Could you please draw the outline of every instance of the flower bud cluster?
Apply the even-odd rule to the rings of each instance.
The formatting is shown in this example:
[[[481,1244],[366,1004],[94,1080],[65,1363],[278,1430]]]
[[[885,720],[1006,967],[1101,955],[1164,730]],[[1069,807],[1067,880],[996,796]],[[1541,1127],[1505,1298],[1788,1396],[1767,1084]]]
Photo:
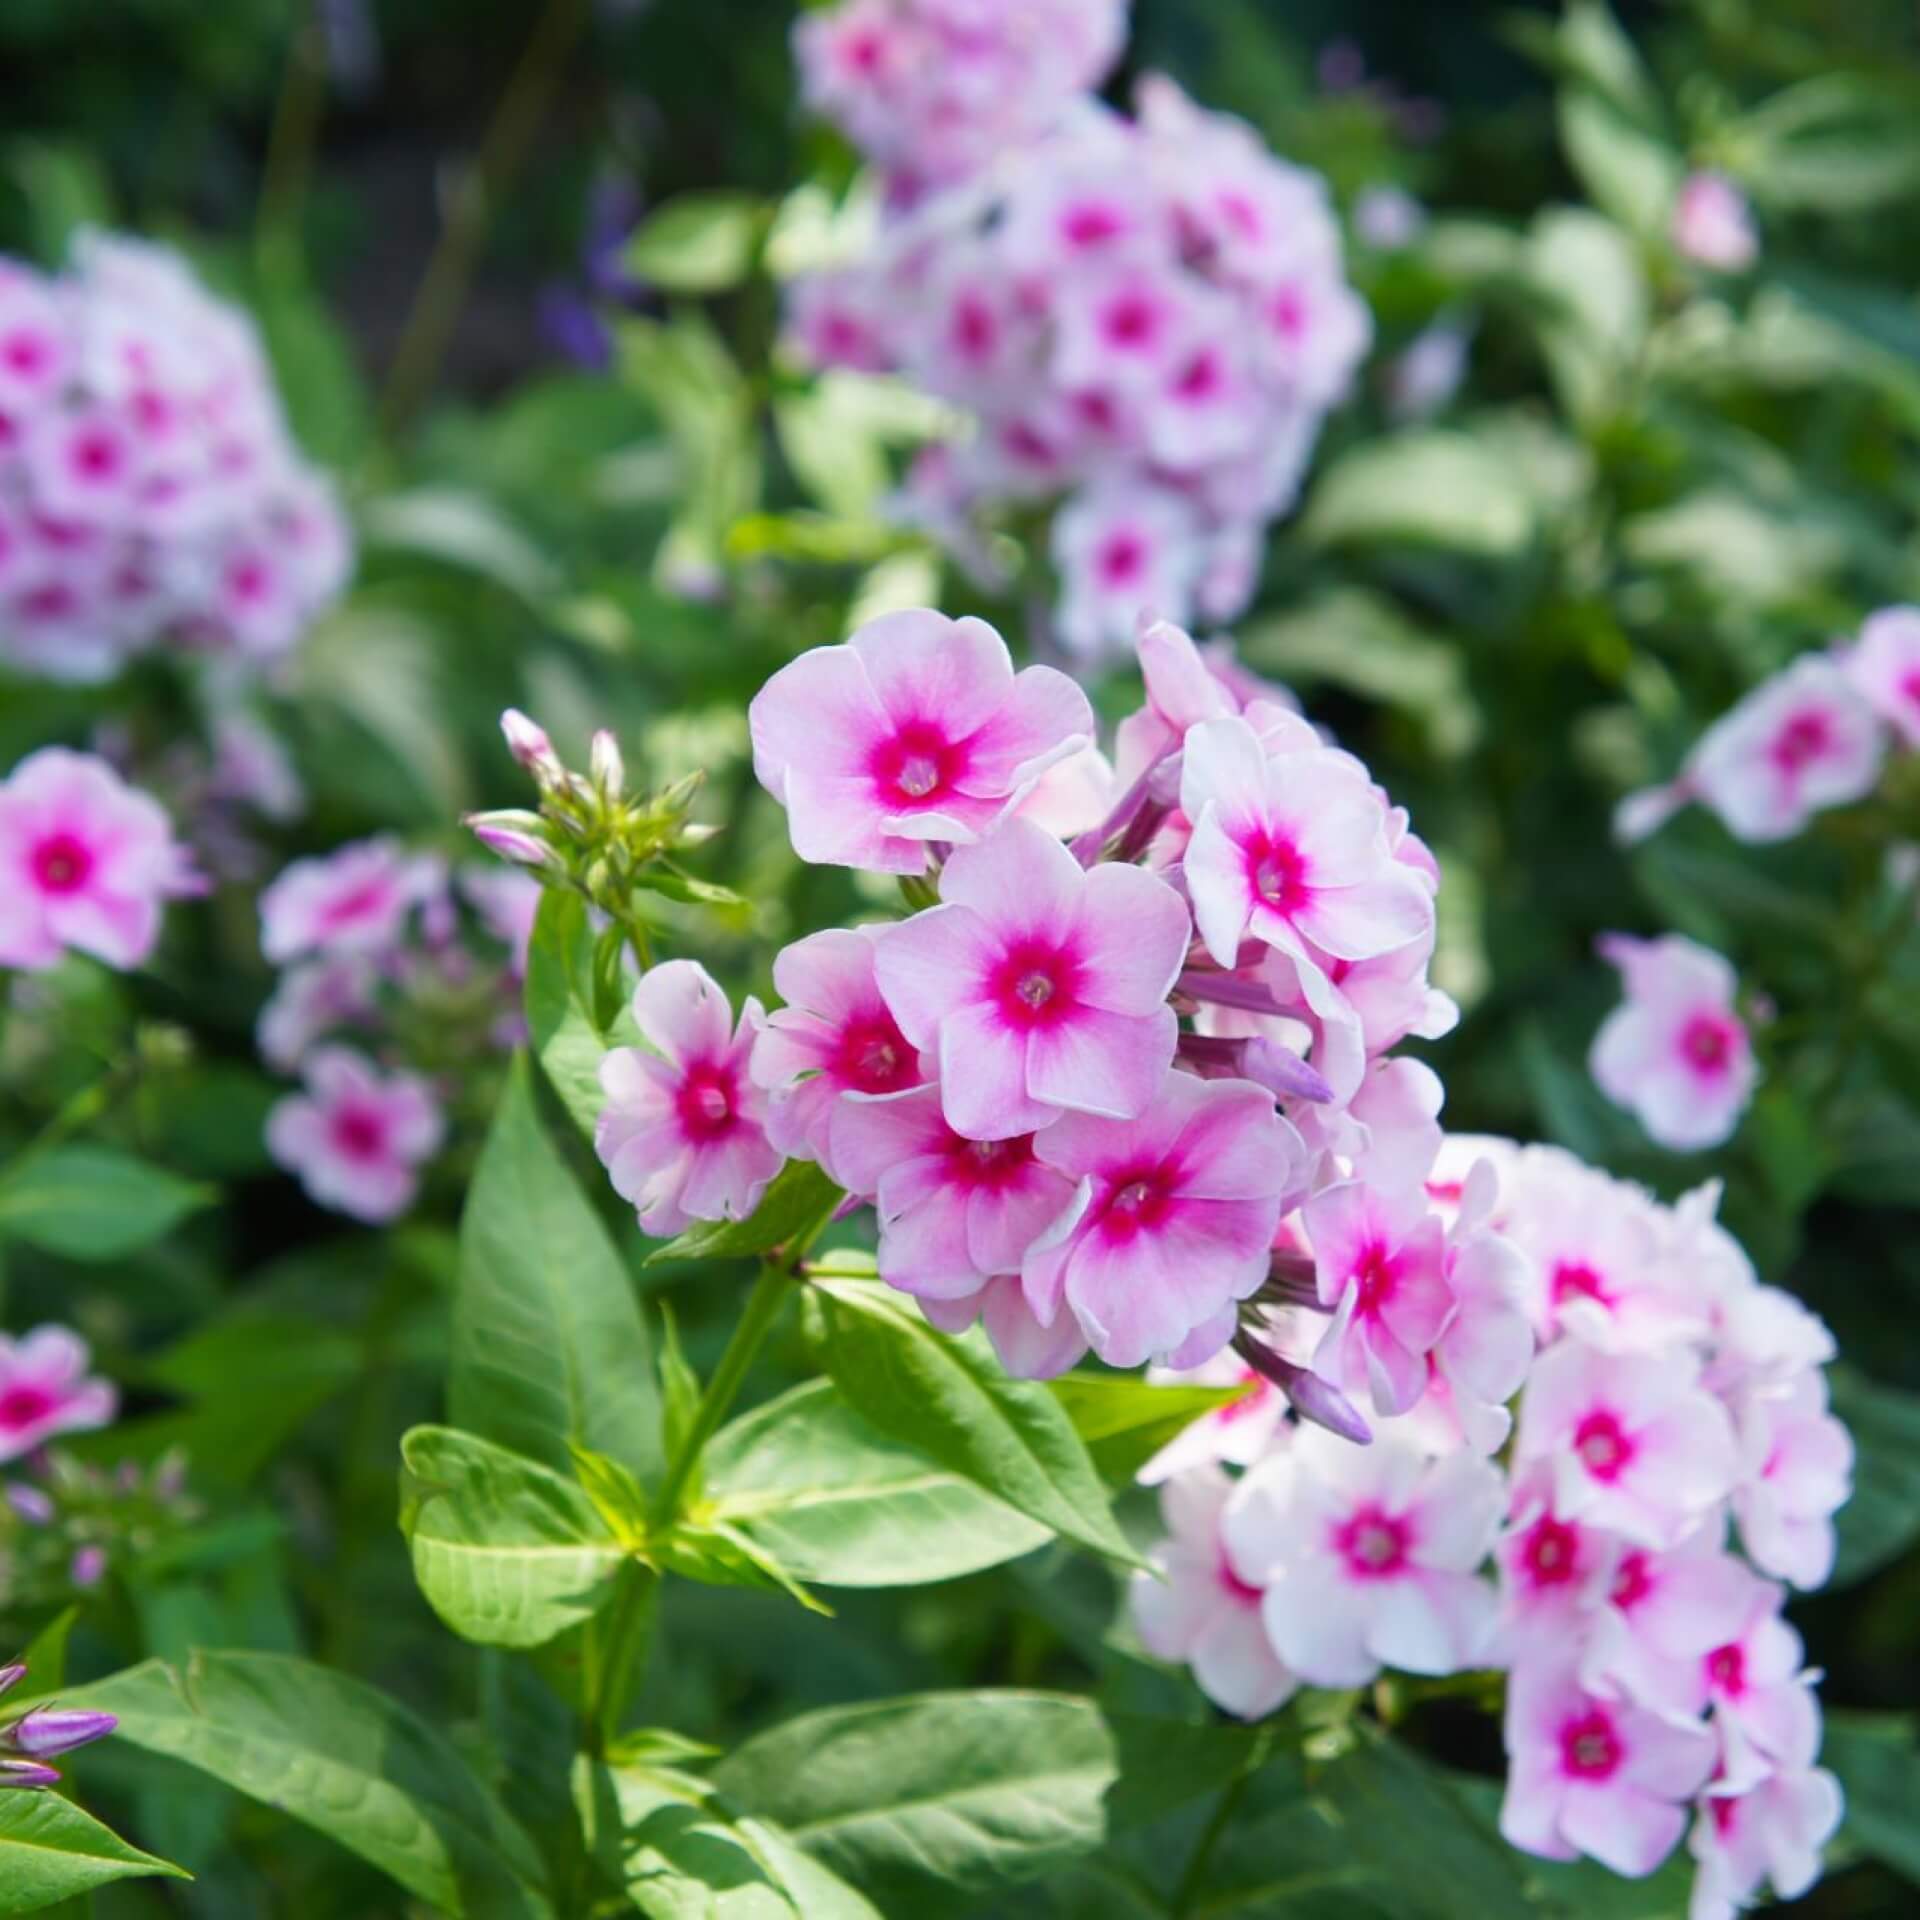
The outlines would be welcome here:
[[[66,274],[47,278],[15,260],[0,259],[0,664],[66,681],[103,681],[137,655],[164,648],[263,661],[285,654],[344,585],[351,566],[351,534],[327,484],[302,458],[285,424],[267,358],[247,317],[209,295],[174,251],[141,241],[95,233],[81,236]]]
[[[0,1788],[43,1789],[58,1785],[62,1776],[46,1761],[111,1734],[119,1724],[116,1716],[108,1712],[62,1708],[54,1701],[32,1704],[26,1711],[0,1725]],[[0,1700],[28,1676],[28,1668],[21,1662],[0,1666]]]

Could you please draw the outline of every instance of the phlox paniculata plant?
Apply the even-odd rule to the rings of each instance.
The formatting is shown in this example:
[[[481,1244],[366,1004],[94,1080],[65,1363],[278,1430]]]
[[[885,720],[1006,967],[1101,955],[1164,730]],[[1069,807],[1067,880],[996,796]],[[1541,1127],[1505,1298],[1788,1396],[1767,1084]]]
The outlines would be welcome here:
[[[732,1005],[696,960],[669,958],[644,970],[631,1005],[641,1042],[605,1054],[595,1143],[613,1185],[654,1236],[752,1220],[795,1161],[816,1163],[851,1219],[871,1208],[875,1272],[944,1333],[981,1323],[1010,1375],[1056,1377],[1087,1357],[1162,1380],[1241,1387],[1149,1462],[1170,1536],[1132,1588],[1133,1623],[1150,1653],[1187,1664],[1211,1700],[1243,1719],[1278,1712],[1295,1692],[1504,1672],[1509,1775],[1500,1828],[1525,1851],[1648,1874],[1692,1832],[1701,1916],[1729,1913],[1768,1879],[1788,1894],[1809,1884],[1839,1813],[1838,1788],[1817,1765],[1819,1709],[1782,1601],[1828,1577],[1852,1449],[1826,1405],[1827,1330],[1789,1295],[1760,1284],[1704,1189],[1669,1207],[1557,1150],[1443,1135],[1441,1082],[1402,1043],[1447,1032],[1456,1010],[1429,979],[1440,871],[1401,808],[1285,699],[1158,623],[1137,642],[1147,697],[1104,751],[1080,689],[1045,665],[1019,670],[985,623],[908,610],[777,671],[749,710],[756,769],[804,858],[895,877],[905,917],[802,934],[772,965],[781,1006]]]

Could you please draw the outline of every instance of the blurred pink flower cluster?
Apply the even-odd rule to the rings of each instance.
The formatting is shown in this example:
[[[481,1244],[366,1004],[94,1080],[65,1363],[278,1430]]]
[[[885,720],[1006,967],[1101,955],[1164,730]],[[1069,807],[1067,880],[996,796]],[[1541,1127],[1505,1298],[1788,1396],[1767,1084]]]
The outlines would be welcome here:
[[[447,1131],[441,1088],[471,1080],[475,1056],[511,1048],[524,1034],[518,1005],[540,885],[531,875],[489,866],[450,870],[444,861],[382,835],[290,864],[260,896],[262,951],[283,972],[258,1019],[257,1044],[268,1065],[303,1082],[268,1115],[267,1147],[320,1204],[373,1224],[395,1219],[412,1204],[423,1168],[440,1149]]]
[[[1170,80],[1143,81],[1131,119],[1086,98],[1073,102],[1046,134],[887,222],[870,259],[801,278],[791,289],[789,338],[813,366],[894,371],[968,415],[971,432],[925,449],[912,467],[900,507],[971,564],[984,564],[979,523],[993,514],[1048,508],[1061,641],[1081,657],[1124,651],[1143,612],[1184,624],[1232,618],[1253,595],[1266,525],[1292,505],[1325,414],[1343,398],[1371,337],[1370,313],[1345,279],[1340,231],[1321,178],[1275,158],[1247,124],[1197,108]]]
[[[842,0],[841,4],[804,13],[793,31],[803,95],[809,109],[834,122],[887,178],[894,198],[903,201],[976,172],[1002,150],[1045,132],[1067,101],[1101,84],[1124,45],[1126,0],[1024,0],[1016,7],[994,0]]]
[[[1851,1443],[1827,1408],[1828,1330],[1790,1295],[1759,1283],[1703,1188],[1671,1208],[1557,1150],[1463,1137],[1446,1139],[1423,1180],[1381,1191],[1364,1272],[1395,1275],[1389,1297],[1403,1330],[1443,1274],[1454,1291],[1413,1403],[1385,1413],[1368,1448],[1294,1421],[1267,1380],[1229,1355],[1181,1379],[1244,1384],[1245,1393],[1184,1432],[1141,1476],[1160,1485],[1169,1538],[1133,1589],[1133,1620],[1149,1651],[1187,1664],[1222,1708],[1249,1718],[1272,1711],[1300,1685],[1360,1687],[1387,1668],[1431,1677],[1490,1667],[1507,1671],[1505,1837],[1550,1859],[1587,1854],[1626,1876],[1650,1873],[1686,1835],[1697,1862],[1695,1920],[1720,1920],[1750,1902],[1768,1879],[1787,1898],[1811,1885],[1841,1809],[1837,1784],[1816,1765],[1821,1716],[1798,1636],[1781,1615],[1787,1588],[1822,1585],[1834,1562],[1833,1514],[1850,1493]],[[1297,1222],[1321,1278],[1356,1264],[1351,1215],[1311,1200]],[[1316,1367],[1327,1342],[1282,1306],[1265,1337]]]
[[[136,656],[163,647],[262,661],[284,654],[345,582],[351,562],[350,532],[328,485],[302,458],[287,429],[260,341],[242,312],[211,297],[175,252],[143,241],[94,233],[78,240],[69,271],[55,278],[0,258],[0,666],[68,681],[103,681]]]

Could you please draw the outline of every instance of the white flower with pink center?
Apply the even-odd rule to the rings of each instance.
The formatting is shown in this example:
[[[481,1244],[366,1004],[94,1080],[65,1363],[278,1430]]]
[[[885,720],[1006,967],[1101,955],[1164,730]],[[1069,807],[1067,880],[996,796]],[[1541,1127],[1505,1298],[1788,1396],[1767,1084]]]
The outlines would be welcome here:
[[[1261,1610],[1270,1640],[1282,1663],[1309,1684],[1331,1687],[1365,1686],[1385,1666],[1427,1675],[1446,1675],[1474,1666],[1488,1651],[1495,1617],[1495,1590],[1477,1574],[1493,1545],[1505,1497],[1500,1476],[1490,1465],[1463,1452],[1433,1461],[1411,1446],[1383,1437],[1362,1448],[1317,1427],[1304,1426],[1286,1451],[1260,1464],[1243,1481],[1226,1515],[1225,1534],[1237,1567],[1266,1589]]]
[[[742,1220],[753,1212],[784,1158],[766,1137],[766,1096],[750,1079],[750,1056],[764,1017],[758,1000],[748,997],[735,1029],[726,996],[701,966],[685,959],[660,963],[643,974],[632,997],[635,1020],[653,1052],[618,1047],[602,1058],[599,1077],[606,1100],[595,1130],[595,1147],[616,1192],[635,1206],[642,1231],[662,1238],[678,1234],[695,1221]]]
[[[1170,1536],[1151,1556],[1155,1573],[1135,1573],[1129,1587],[1129,1609],[1141,1641],[1156,1658],[1190,1664],[1196,1683],[1213,1704],[1243,1719],[1258,1719],[1274,1711],[1290,1697],[1299,1683],[1274,1653],[1261,1616],[1262,1589],[1241,1573],[1221,1522],[1234,1486],[1217,1468],[1198,1466],[1165,1483],[1159,1505]]]
[[[85,1342],[64,1326],[45,1325],[15,1339],[0,1333],[0,1463],[21,1458],[61,1434],[107,1427],[117,1412],[118,1394],[112,1383],[89,1374],[90,1352]]]
[[[1221,966],[1234,966],[1241,940],[1251,937],[1278,948],[1299,968],[1320,966],[1319,954],[1346,961],[1367,960],[1429,937],[1433,923],[1432,896],[1413,871],[1395,860],[1387,836],[1386,810],[1358,762],[1326,748],[1268,754],[1246,718],[1211,721],[1189,731],[1183,756],[1181,804],[1194,829],[1182,864],[1196,925],[1210,953]]]
[[[1719,1774],[1733,1788],[1775,1773],[1800,1773],[1812,1765],[1820,1744],[1821,1721],[1813,1683],[1819,1676],[1806,1671],[1802,1638],[1780,1614],[1785,1589],[1745,1573],[1746,1604],[1736,1612],[1739,1628],[1699,1656],[1701,1690],[1721,1746]]]
[[[277,966],[309,954],[382,954],[401,943],[409,915],[441,887],[445,876],[438,862],[407,851],[397,839],[384,835],[350,843],[329,855],[292,861],[260,896],[261,943],[264,956]]]
[[[1757,1083],[1758,1071],[1745,1025],[1733,1007],[1739,986],[1734,969],[1719,955],[1677,934],[1644,941],[1613,933],[1600,939],[1600,952],[1621,974],[1627,999],[1602,1024],[1591,1049],[1590,1072],[1608,1099],[1633,1112],[1654,1141],[1675,1151],[1695,1151],[1720,1144],[1732,1135]]]
[[[1894,606],[1875,613],[1863,623],[1857,642],[1841,656],[1842,669],[1853,685],[1891,727],[1907,748],[1920,748],[1920,607]]]
[[[1686,177],[1676,199],[1671,226],[1673,245],[1688,259],[1719,272],[1742,273],[1751,268],[1759,256],[1759,237],[1748,201],[1729,177],[1713,171],[1697,171]]]
[[[1715,1742],[1703,1726],[1674,1722],[1646,1709],[1588,1692],[1580,1685],[1571,1657],[1545,1656],[1522,1663],[1510,1677],[1506,1721],[1509,1775],[1499,1828],[1510,1844],[1545,1858],[1567,1860],[1586,1853],[1622,1876],[1640,1877],[1652,1872],[1677,1844],[1686,1826],[1686,1804],[1706,1784],[1714,1766]]]
[[[1704,734],[1690,759],[1687,780],[1693,792],[1742,840],[1763,843],[1792,837],[1817,812],[1860,800],[1878,782],[1885,739],[1879,718],[1837,662],[1822,654],[1801,658],[1749,694]]]
[[[1735,1405],[1740,1470],[1731,1496],[1745,1549],[1760,1568],[1801,1588],[1820,1587],[1831,1575],[1835,1553],[1833,1516],[1853,1491],[1854,1446],[1846,1427],[1829,1412],[1825,1375],[1812,1368],[1784,1387],[1737,1396]]]
[[[165,902],[205,891],[187,849],[174,839],[168,816],[153,798],[125,784],[106,762],[96,757],[50,746],[22,759],[0,787],[0,967],[39,970],[53,967],[68,950],[86,953],[121,971],[146,961],[158,940]]]
[[[1513,1517],[1494,1550],[1500,1577],[1500,1639],[1503,1656],[1513,1664],[1584,1644],[1613,1581],[1621,1543],[1606,1530],[1556,1516],[1550,1507],[1550,1477],[1538,1468],[1520,1476],[1512,1493]]]
[[[1823,1768],[1769,1776],[1743,1793],[1722,1793],[1717,1786],[1699,1804],[1699,1813],[1689,1836],[1689,1850],[1698,1864],[1687,1920],[1730,1920],[1755,1904],[1761,1889],[1770,1883],[1778,1898],[1792,1902],[1809,1890],[1820,1876],[1823,1850],[1839,1829],[1845,1802],[1837,1779]]]
[[[443,1113],[427,1082],[404,1070],[383,1074],[358,1052],[338,1045],[312,1050],[302,1065],[303,1090],[280,1099],[268,1116],[266,1142],[275,1161],[295,1175],[316,1203],[370,1224],[383,1224],[404,1214],[417,1193],[421,1168],[437,1152],[444,1136]]]
[[[1286,1427],[1288,1404],[1283,1393],[1229,1350],[1191,1368],[1151,1367],[1146,1375],[1151,1384],[1168,1387],[1189,1386],[1234,1387],[1238,1397],[1197,1418],[1157,1452],[1135,1476],[1142,1485],[1158,1486],[1194,1467],[1226,1464],[1249,1467],[1277,1444]]]
[[[1680,1540],[1732,1491],[1738,1469],[1733,1430],[1724,1407],[1700,1386],[1700,1362],[1689,1350],[1612,1355],[1574,1340],[1564,1340],[1537,1359],[1523,1398],[1516,1437],[1516,1462],[1546,1461],[1552,1469],[1555,1513],[1613,1529],[1640,1544],[1662,1549]]]
[[[1320,1303],[1333,1314],[1312,1361],[1316,1374],[1350,1394],[1365,1390],[1381,1415],[1405,1414],[1420,1399],[1429,1378],[1425,1357],[1435,1346],[1455,1304],[1447,1279],[1443,1224],[1427,1207],[1422,1189],[1391,1193],[1347,1181],[1320,1191],[1301,1211],[1311,1244]]]
[[[1194,1365],[1225,1346],[1236,1326],[1236,1303],[1256,1291],[1266,1276],[1274,1234],[1301,1167],[1300,1145],[1266,1091],[1245,1081],[1200,1079],[1166,1072],[1157,1098],[1134,1120],[1114,1120],[1069,1114],[1037,1135],[1034,1150],[1040,1161],[1075,1183],[1070,1206],[1028,1254],[1022,1271],[1027,1298],[1043,1325],[1070,1313],[1102,1359],[1128,1368],[1154,1357]]]
[[[787,1005],[770,1014],[753,1047],[751,1077],[768,1095],[767,1134],[782,1155],[816,1160],[841,1184],[857,1192],[872,1193],[841,1167],[833,1146],[836,1118],[845,1110],[844,1095],[890,1095],[918,1085],[926,1078],[918,1050],[907,1041],[881,995],[874,972],[877,929],[829,929],[786,946],[774,961],[774,983]]]
[[[787,810],[794,848],[805,860],[911,875],[925,871],[929,842],[970,843],[993,829],[1050,766],[1087,746],[1094,728],[1086,696],[1067,677],[1047,667],[1029,667],[1016,675],[1003,639],[983,622],[910,609],[870,621],[844,645],[811,650],[774,675],[748,708],[756,774]]]
[[[1203,555],[1198,523],[1190,503],[1171,488],[1122,479],[1087,487],[1055,515],[1050,548],[1063,588],[1058,620],[1061,639],[1075,653],[1085,657],[1114,653],[1132,639],[1143,617],[1186,620]]]
[[[887,1097],[849,1099],[836,1112],[833,1129],[835,1165],[852,1192],[875,1194],[880,1231],[880,1276],[903,1291],[932,1301],[972,1297],[993,1277],[1018,1273],[1028,1249],[1073,1201],[1073,1181],[1036,1159],[1034,1135],[975,1141],[955,1132],[942,1113],[939,1088],[930,1085]]]
[[[941,874],[942,903],[887,931],[878,943],[876,970],[881,993],[910,1043],[938,1057],[944,1114],[958,1132],[983,1140],[1032,1133],[1068,1111],[1131,1119],[1153,1100],[1173,1055],[1178,1025],[1166,997],[1185,955],[1190,929],[1185,907],[1170,886],[1144,869],[1110,862],[1086,871],[1061,844],[1028,821],[1015,819],[985,841],[957,850]]]

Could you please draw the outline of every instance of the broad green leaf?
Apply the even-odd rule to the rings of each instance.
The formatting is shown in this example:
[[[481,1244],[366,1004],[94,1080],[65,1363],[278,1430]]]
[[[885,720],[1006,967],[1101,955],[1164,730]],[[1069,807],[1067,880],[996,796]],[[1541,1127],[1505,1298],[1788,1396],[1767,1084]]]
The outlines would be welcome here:
[[[1046,1383],[1063,1407],[1098,1468],[1110,1483],[1129,1484],[1142,1466],[1197,1419],[1234,1403],[1248,1392],[1247,1386],[1155,1386],[1136,1375],[1071,1372]]]
[[[1727,134],[1742,152],[1742,175],[1765,206],[1776,209],[1802,209],[1831,214],[1857,213],[1887,201],[1908,198],[1920,187],[1920,146],[1906,102],[1857,75],[1837,72],[1817,75],[1778,91],[1739,118]]]
[[[1405,544],[1436,548],[1491,560],[1511,559],[1526,547],[1536,531],[1532,501],[1513,470],[1465,434],[1443,430],[1420,430],[1363,442],[1336,459],[1323,474],[1300,524],[1301,537],[1321,545]]]
[[[133,1847],[69,1801],[52,1792],[0,1791],[0,1915],[26,1914],[116,1880],[155,1875],[188,1878],[181,1869]]]
[[[791,1160],[773,1180],[755,1212],[744,1220],[697,1224],[649,1254],[648,1266],[665,1262],[747,1257],[768,1252],[798,1237],[804,1237],[824,1223],[844,1196],[817,1164]]]
[[[881,1284],[818,1274],[809,1290],[809,1306],[817,1314],[826,1365],[850,1405],[873,1425],[1066,1538],[1129,1566],[1142,1564],[1113,1518],[1106,1491],[1089,1456],[1060,1403],[1043,1384],[1009,1379],[978,1328],[958,1338],[937,1332],[894,1292]]]
[[[1649,240],[1664,234],[1682,178],[1681,157],[1665,140],[1650,132],[1593,91],[1571,90],[1559,102],[1560,134],[1569,159],[1596,205],[1635,235]]]
[[[629,1013],[622,1007],[612,1024],[603,1025],[596,1016],[596,942],[585,901],[575,894],[555,889],[542,896],[528,955],[524,1002],[532,1048],[560,1101],[585,1137],[591,1140],[605,1098],[599,1082],[599,1065],[610,1047],[640,1042]]]
[[[478,1644],[522,1648],[538,1646],[594,1615],[606,1601],[626,1551],[582,1489],[526,1457],[448,1428],[419,1427],[404,1438],[400,1520],[422,1593],[446,1626]]]
[[[810,1592],[791,1569],[785,1566],[770,1549],[728,1520],[711,1515],[684,1518],[651,1548],[652,1557],[667,1571],[706,1584],[749,1587],[785,1595],[810,1612],[830,1617],[833,1609]]]
[[[994,1690],[913,1696],[806,1714],[746,1743],[716,1769],[715,1781],[731,1799],[780,1825],[793,1840],[868,1893],[887,1913],[912,1913],[929,1880],[979,1894],[1029,1878],[1099,1846],[1107,1831],[1103,1797],[1117,1774],[1114,1738],[1092,1702],[1060,1694]]]
[[[1540,324],[1541,343],[1560,397],[1577,423],[1588,424],[1604,420],[1624,402],[1631,367],[1645,343],[1652,300],[1637,250],[1626,231],[1589,208],[1550,208],[1532,223],[1524,257],[1529,283],[1549,307]]]
[[[865,1898],[769,1823],[742,1815],[702,1781],[669,1765],[615,1761],[597,1766],[583,1759],[574,1770],[577,1805],[596,1858],[650,1920],[880,1920],[879,1913]]]
[[[1920,1828],[1913,1815],[1920,1802],[1920,1724],[1911,1714],[1831,1713],[1825,1725],[1821,1759],[1839,1778],[1846,1796],[1845,1831],[1868,1852],[1913,1882],[1920,1883]]]
[[[1838,1547],[1832,1582],[1841,1585],[1866,1577],[1905,1553],[1920,1536],[1920,1396],[1873,1382],[1842,1366],[1831,1373],[1832,1407],[1853,1438],[1855,1455],[1852,1495],[1835,1517]]]
[[[78,1143],[21,1158],[0,1179],[0,1239],[17,1238],[63,1258],[93,1262],[120,1259],[164,1237],[187,1216],[213,1201],[214,1189],[184,1180],[111,1148]]]
[[[754,197],[734,190],[688,192],[669,201],[648,217],[624,244],[624,264],[630,273],[668,292],[699,294],[718,292],[739,284],[749,274],[768,219],[768,209]]]
[[[885,1438],[855,1412],[830,1383],[815,1380],[738,1419],[716,1436],[706,1455],[707,1498],[702,1508],[748,1535],[797,1578],[848,1587],[904,1586],[954,1578],[1029,1552],[1051,1538],[1051,1532],[911,1449]]]
[[[515,1059],[472,1184],[462,1222],[460,1269],[453,1314],[450,1422],[565,1473],[571,1466],[571,1444],[607,1454],[648,1478],[660,1471],[657,1398],[649,1344],[630,1278],[608,1234],[539,1119],[530,1064],[523,1055]]]
[[[154,1753],[171,1756],[328,1835],[455,1920],[552,1920],[539,1858],[528,1838],[444,1736],[388,1696],[327,1668],[282,1655],[200,1652],[178,1668],[153,1660],[65,1697],[70,1704],[113,1711],[119,1718],[117,1737]]]

